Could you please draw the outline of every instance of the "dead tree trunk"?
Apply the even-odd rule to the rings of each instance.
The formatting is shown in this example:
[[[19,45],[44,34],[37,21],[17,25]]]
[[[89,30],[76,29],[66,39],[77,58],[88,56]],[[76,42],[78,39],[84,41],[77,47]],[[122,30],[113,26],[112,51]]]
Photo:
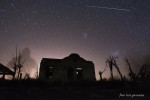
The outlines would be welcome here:
[[[144,69],[145,69],[146,65],[143,65],[140,70],[137,76],[139,79],[139,77],[144,78],[145,78],[145,74],[146,76],[145,72],[146,73]]]
[[[112,63],[112,59],[111,56],[108,60],[107,58],[106,65],[108,62],[110,70],[111,80],[115,79],[113,77],[113,67]]]
[[[113,73],[113,68],[112,64],[108,65],[110,66],[110,69],[111,79],[114,80]]]
[[[117,64],[115,59],[113,57],[113,64],[117,70],[121,78],[121,80],[124,80],[123,76]]]
[[[99,74],[100,76],[100,80],[103,80],[102,76],[102,72],[100,70]]]
[[[15,78],[15,76],[18,69],[18,65],[17,67],[18,63],[18,51],[16,46],[15,56],[13,58],[14,62],[13,60],[13,67],[15,75],[13,77],[13,81]]]
[[[124,80],[123,76],[116,62],[115,58],[118,58],[116,57],[109,57],[111,58],[107,59],[107,61],[109,64],[111,76],[112,80],[113,78],[113,66],[116,68],[121,78],[121,80]]]
[[[17,80],[18,79],[19,79],[21,71],[22,66],[23,68],[23,63],[26,61],[24,60],[23,62],[22,56],[20,53],[20,51],[19,53],[16,47],[15,56],[14,58],[13,56],[14,62],[13,61],[14,66],[13,66],[15,74],[17,73],[18,72]],[[13,77],[13,81],[15,79],[15,75]],[[19,54],[19,55],[18,56],[18,54]],[[17,70],[18,70],[18,71],[17,72]]]
[[[125,60],[129,68],[129,73],[130,79],[134,81],[135,83],[136,79],[136,74],[134,74],[134,73],[129,62],[127,58]]]
[[[18,74],[17,78],[19,81],[20,78],[21,68],[18,69]]]
[[[101,80],[103,80],[102,74],[106,71],[106,69],[107,65],[103,71],[99,71],[100,79]]]
[[[14,72],[15,74],[13,75],[13,79],[14,81],[15,77],[17,69],[15,63],[14,66]]]

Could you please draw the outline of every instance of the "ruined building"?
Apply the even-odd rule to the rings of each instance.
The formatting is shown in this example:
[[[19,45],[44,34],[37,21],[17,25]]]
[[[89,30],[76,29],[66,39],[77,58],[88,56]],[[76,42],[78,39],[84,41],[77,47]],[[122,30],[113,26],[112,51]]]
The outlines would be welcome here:
[[[5,75],[10,75],[14,76],[16,74],[8,68],[2,64],[0,62],[0,75],[2,75],[1,79],[5,79]]]
[[[59,81],[69,81],[86,80],[95,80],[95,71],[93,62],[89,61],[87,61],[79,56],[78,54],[71,54],[71,55],[62,59],[55,59],[47,58],[43,58],[40,65],[40,69],[39,78],[44,80]]]

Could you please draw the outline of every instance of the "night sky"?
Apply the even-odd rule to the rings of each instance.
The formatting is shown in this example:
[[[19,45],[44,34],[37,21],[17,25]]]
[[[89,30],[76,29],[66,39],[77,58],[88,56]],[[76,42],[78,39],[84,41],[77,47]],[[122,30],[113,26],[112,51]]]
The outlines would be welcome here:
[[[12,58],[16,47],[20,50],[28,50],[28,59],[25,66],[28,66],[29,70],[32,71],[31,76],[33,76],[34,71],[33,67],[39,66],[40,62],[43,57],[48,58],[56,58],[60,59],[70,55],[72,53],[78,53],[82,57],[87,60],[93,61],[95,65],[95,70],[97,75],[97,79],[99,78],[98,73],[99,70],[103,70],[105,67],[105,63],[106,59],[110,56],[118,56],[117,61],[121,70],[125,74],[127,68],[124,61],[124,57],[128,57],[132,64],[137,66],[141,65],[150,54],[150,0],[0,0],[0,63],[3,63],[4,65],[8,65]],[[104,73],[104,77],[109,76],[109,70]]]

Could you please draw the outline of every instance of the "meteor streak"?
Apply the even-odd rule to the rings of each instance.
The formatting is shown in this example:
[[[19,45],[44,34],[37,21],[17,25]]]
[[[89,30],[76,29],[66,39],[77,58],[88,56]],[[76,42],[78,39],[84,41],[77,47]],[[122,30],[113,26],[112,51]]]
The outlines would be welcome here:
[[[131,10],[125,9],[113,8],[105,7],[93,6],[88,6],[86,7],[96,8],[105,9],[112,10],[125,11],[129,12]]]

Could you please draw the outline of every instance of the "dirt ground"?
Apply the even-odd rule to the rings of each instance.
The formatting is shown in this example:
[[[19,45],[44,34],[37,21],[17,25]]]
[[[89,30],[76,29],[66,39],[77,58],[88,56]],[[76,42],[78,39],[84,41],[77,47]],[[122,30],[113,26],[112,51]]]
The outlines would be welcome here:
[[[0,100],[101,100],[105,99],[106,100],[110,99],[115,100],[120,100],[118,99],[125,100],[133,99],[136,100],[150,100],[150,96],[149,92],[145,93],[141,93],[145,96],[137,97],[130,97],[125,96],[119,97],[121,93],[121,95],[126,94],[124,95],[129,94],[127,95],[132,94],[130,93],[125,93],[125,92],[118,89],[100,89],[100,90],[93,88],[74,88],[59,88],[61,87],[48,88],[30,87],[31,88],[25,87],[18,88],[10,87],[1,87],[0,90]],[[134,92],[131,93],[138,94],[139,93]]]
[[[21,83],[17,82],[0,82],[0,100],[121,100],[150,100],[150,89],[148,84],[140,87],[134,86],[127,87],[121,84],[123,83],[120,82],[106,82],[88,83],[84,83],[78,84],[80,83],[63,84],[65,85],[54,83],[53,84],[47,83],[43,83],[35,81],[25,81]]]

